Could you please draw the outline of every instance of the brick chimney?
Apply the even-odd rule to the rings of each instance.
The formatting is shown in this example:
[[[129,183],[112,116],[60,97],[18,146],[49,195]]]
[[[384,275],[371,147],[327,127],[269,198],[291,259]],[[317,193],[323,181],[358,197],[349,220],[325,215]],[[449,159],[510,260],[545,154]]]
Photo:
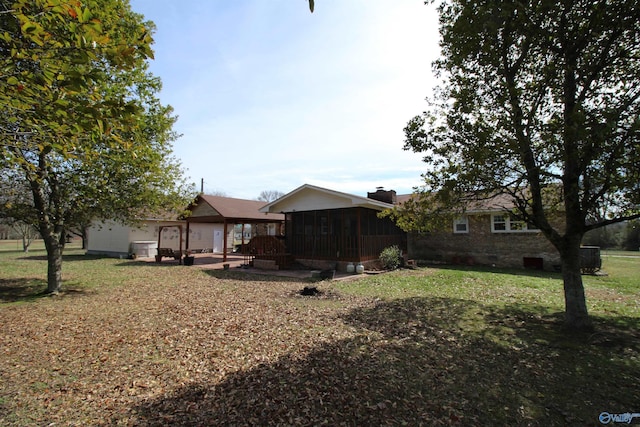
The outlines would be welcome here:
[[[367,195],[368,198],[386,203],[393,204],[397,204],[397,196],[395,190],[384,190],[384,187],[378,187],[375,193],[368,192]]]

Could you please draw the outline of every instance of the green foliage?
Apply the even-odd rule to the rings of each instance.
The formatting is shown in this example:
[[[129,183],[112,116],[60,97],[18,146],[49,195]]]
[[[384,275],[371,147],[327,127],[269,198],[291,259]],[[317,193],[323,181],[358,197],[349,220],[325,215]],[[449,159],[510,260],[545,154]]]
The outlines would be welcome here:
[[[559,251],[566,275],[567,296],[584,295],[579,272],[579,245],[585,232],[614,223],[640,217],[640,91],[640,44],[640,9],[635,0],[618,1],[613,5],[605,1],[556,2],[549,0],[534,3],[487,1],[480,3],[457,0],[442,2],[439,9],[442,56],[434,65],[443,82],[425,113],[412,119],[405,128],[405,149],[423,153],[427,168],[423,190],[430,196],[415,201],[414,211],[398,209],[393,214],[411,228],[415,209],[437,214],[442,210],[461,211],[473,201],[495,196],[508,197],[504,209],[522,220],[537,226]],[[586,318],[586,308],[578,296],[581,315],[569,310],[575,308],[573,301],[567,301],[568,315]]]
[[[640,156],[640,94],[634,88],[640,84],[639,48],[636,41],[640,31],[640,11],[635,1],[623,1],[610,8],[605,2],[576,2],[568,4],[546,1],[535,5],[492,1],[479,4],[455,1],[440,5],[443,58],[434,64],[445,82],[424,115],[413,118],[406,127],[406,149],[424,153],[429,168],[425,175],[425,190],[437,192],[437,203],[423,204],[426,209],[464,206],[469,196],[484,197],[497,194],[509,194],[523,219],[537,225],[559,245],[561,232],[549,222],[549,211],[563,210],[580,233],[639,215],[640,191],[640,171],[637,167]]]
[[[442,193],[437,194],[426,192],[417,192],[402,204],[378,213],[381,218],[388,217],[396,223],[396,225],[405,231],[430,232],[430,231],[443,230],[450,225],[454,217],[456,208],[453,203],[443,203],[440,199],[446,195]]]
[[[380,253],[379,259],[385,269],[389,270],[393,270],[399,267],[402,263],[402,252],[398,246],[394,245],[386,248]]]
[[[1,7],[3,12],[0,16],[3,32],[0,38],[1,65],[5,79],[0,80],[0,104],[6,111],[2,125],[3,140],[12,139],[17,146],[25,143],[17,136],[27,134],[42,150],[55,149],[67,155],[72,147],[63,139],[76,137],[81,131],[92,131],[98,125],[110,119],[123,118],[135,109],[135,104],[124,98],[106,97],[93,89],[95,84],[108,79],[114,70],[132,70],[151,55],[149,32],[128,9],[128,5],[119,2],[77,1],[65,2],[58,0],[23,0],[11,2],[2,0]]]
[[[162,105],[157,97],[161,82],[149,73],[147,61],[153,57],[151,48],[153,23],[143,22],[141,16],[131,11],[128,1],[112,0],[99,1],[21,0],[12,3],[0,0],[0,67],[5,78],[0,79],[0,163],[2,187],[9,181],[15,190],[3,194],[0,203],[0,215],[17,218],[37,226],[46,243],[51,263],[50,290],[58,290],[60,283],[60,263],[66,230],[84,228],[91,220],[112,219],[129,222],[156,212],[183,208],[192,195],[183,177],[180,165],[172,155],[172,143],[179,136],[171,129],[175,121],[171,107]]]

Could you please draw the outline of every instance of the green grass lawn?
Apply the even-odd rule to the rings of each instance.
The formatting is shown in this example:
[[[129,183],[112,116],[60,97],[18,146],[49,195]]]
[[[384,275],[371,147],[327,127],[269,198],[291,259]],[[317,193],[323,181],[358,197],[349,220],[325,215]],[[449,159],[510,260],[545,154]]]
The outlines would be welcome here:
[[[561,274],[523,270],[510,270],[481,267],[446,266],[437,268],[422,269],[412,274],[401,271],[391,274],[371,277],[345,289],[348,292],[395,299],[416,296],[458,297],[458,298],[499,305],[518,304],[537,310],[542,314],[548,314],[564,310]],[[603,255],[603,269],[596,275],[584,275],[583,281],[587,294],[589,309],[594,316],[606,316],[619,314],[638,317],[640,308],[635,297],[640,293],[640,256],[613,256]]]
[[[429,425],[600,425],[599,414],[640,413],[640,257],[635,253],[603,252],[603,275],[584,276],[588,307],[597,329],[593,334],[568,334],[562,330],[563,294],[559,274],[474,267],[427,267],[359,277],[352,280],[314,283],[323,293],[318,297],[301,297],[297,292],[310,282],[225,271],[85,256],[78,247],[67,250],[63,267],[64,291],[59,297],[42,297],[46,275],[45,252],[34,247],[28,255],[0,245],[0,425],[30,426],[41,425]]]

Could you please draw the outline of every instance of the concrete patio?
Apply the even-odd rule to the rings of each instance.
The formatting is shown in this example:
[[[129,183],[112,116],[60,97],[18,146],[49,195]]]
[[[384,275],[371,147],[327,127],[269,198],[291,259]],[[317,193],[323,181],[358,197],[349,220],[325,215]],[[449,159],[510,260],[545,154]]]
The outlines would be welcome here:
[[[250,258],[239,254],[227,254],[226,261],[223,261],[223,255],[211,253],[197,253],[192,255],[194,259],[193,267],[208,270],[224,270],[227,263],[230,271],[240,272],[250,274],[259,274],[273,276],[299,278],[311,278],[312,270],[308,269],[296,269],[278,270],[254,268],[248,264]],[[365,276],[367,273],[361,275],[350,273],[336,271],[333,280],[339,280],[352,279]],[[160,263],[178,265],[179,261],[166,258]],[[156,262],[154,258],[149,258],[144,261],[152,262]]]

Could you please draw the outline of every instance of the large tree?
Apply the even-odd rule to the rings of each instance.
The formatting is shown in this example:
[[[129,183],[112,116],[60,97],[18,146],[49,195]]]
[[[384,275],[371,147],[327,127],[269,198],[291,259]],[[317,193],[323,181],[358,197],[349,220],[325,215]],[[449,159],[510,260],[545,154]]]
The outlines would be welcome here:
[[[59,292],[62,281],[62,257],[67,231],[85,226],[90,220],[113,219],[129,222],[158,210],[186,205],[185,183],[179,164],[172,155],[172,143],[178,136],[171,130],[175,119],[171,107],[162,105],[156,95],[160,89],[160,81],[148,72],[148,60],[152,58],[152,25],[131,10],[127,0],[0,0],[0,172],[14,182],[13,198],[9,193],[2,194],[0,214],[34,224],[44,240],[48,259],[48,292]]]
[[[433,65],[442,82],[423,114],[412,119],[405,129],[405,149],[426,154],[424,160],[428,165],[420,195],[402,212],[396,212],[405,228],[420,226],[414,215],[427,219],[439,209],[462,209],[469,200],[507,194],[512,199],[513,214],[538,227],[559,252],[562,262],[566,325],[573,329],[591,329],[580,268],[580,243],[587,231],[640,216],[640,6],[637,0],[607,0],[471,1],[444,1],[439,6],[442,56]]]

